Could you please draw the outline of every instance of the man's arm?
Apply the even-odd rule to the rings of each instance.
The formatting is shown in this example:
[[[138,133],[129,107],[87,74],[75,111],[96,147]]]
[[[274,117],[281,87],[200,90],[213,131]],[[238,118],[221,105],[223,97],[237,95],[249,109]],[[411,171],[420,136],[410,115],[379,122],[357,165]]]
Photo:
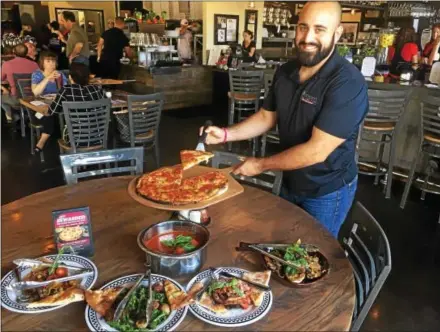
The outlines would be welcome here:
[[[359,85],[358,78],[351,79],[341,79],[335,82],[332,90],[326,98],[326,104],[321,111],[313,128],[311,138],[306,142],[293,147],[273,156],[259,159],[255,158],[249,158],[235,169],[234,173],[249,176],[257,175],[269,169],[280,170],[293,170],[303,168],[326,161],[332,152],[348,138],[352,136],[358,129],[368,109],[368,97],[366,84]]]
[[[125,52],[127,57],[130,58],[132,58],[133,54],[132,50],[130,46],[125,46],[124,49]]]
[[[71,59],[72,59],[79,55],[82,49],[84,44],[81,42],[77,42],[79,43],[76,43],[69,57]]]
[[[306,143],[300,144],[273,156],[263,159],[262,160],[262,167],[264,171],[271,169],[274,170],[293,170],[310,166],[315,164],[324,162],[335,149],[346,140],[327,133],[314,126],[312,133],[312,137]]]
[[[97,46],[97,61],[99,62],[101,57],[102,49],[104,44],[104,40],[101,36],[100,38]]]

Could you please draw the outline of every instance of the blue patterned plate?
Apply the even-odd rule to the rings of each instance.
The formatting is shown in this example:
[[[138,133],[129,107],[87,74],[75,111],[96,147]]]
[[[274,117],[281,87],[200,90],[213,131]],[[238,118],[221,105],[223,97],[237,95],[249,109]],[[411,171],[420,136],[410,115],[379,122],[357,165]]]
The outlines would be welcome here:
[[[102,316],[94,311],[91,307],[87,305],[85,312],[86,323],[91,331],[117,331],[117,330],[108,325]],[[188,308],[187,306],[171,313],[167,320],[157,327],[155,331],[172,331],[178,327],[185,317],[187,313]],[[105,289],[119,287],[127,287],[134,284],[142,274],[135,274],[123,277],[122,277],[108,283],[99,289]],[[177,286],[181,290],[185,289],[177,282],[167,277],[160,275],[152,274],[152,279],[153,285],[157,282],[168,280]],[[145,286],[148,286],[148,281],[145,280],[141,283]]]
[[[189,309],[196,317],[205,322],[213,325],[225,327],[239,327],[252,324],[263,318],[270,310],[273,302],[273,295],[271,291],[265,292],[262,304],[258,307],[251,306],[247,309],[236,308],[228,310],[228,312],[224,314],[217,314],[201,306],[197,303],[190,305]],[[205,270],[200,273],[191,280],[186,288],[189,290],[195,282],[206,282],[211,274],[210,270]],[[247,271],[239,268],[229,267],[222,267],[217,269],[220,270],[225,271],[238,276],[242,276]]]
[[[28,308],[26,304],[17,302],[15,292],[8,291],[4,288],[17,281],[14,271],[9,271],[3,278],[1,282],[1,305],[6,309],[14,312],[23,313],[40,313],[55,310],[65,306],[66,305],[54,306],[50,307]],[[93,274],[83,279],[80,285],[85,289],[90,289],[96,281],[98,276],[98,270],[94,263],[87,258],[75,255],[65,254],[60,256],[60,262],[64,263],[67,265],[93,270]],[[26,267],[18,267],[18,270],[23,277],[30,272],[32,268]],[[51,260],[55,259],[56,255],[50,255],[39,258],[40,259],[45,258]]]

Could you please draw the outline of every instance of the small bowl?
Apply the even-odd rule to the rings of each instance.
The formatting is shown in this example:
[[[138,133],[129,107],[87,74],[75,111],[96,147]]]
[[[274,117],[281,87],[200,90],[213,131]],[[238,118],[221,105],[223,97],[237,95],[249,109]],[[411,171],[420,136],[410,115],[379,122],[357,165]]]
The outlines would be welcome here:
[[[330,272],[330,268],[329,263],[326,257],[322,253],[318,251],[319,252],[309,252],[309,256],[315,256],[319,257],[319,261],[322,267],[323,272],[319,278],[313,279],[305,279],[300,283],[295,283],[291,282],[287,279],[285,277],[281,277],[278,273],[270,268],[267,264],[265,259],[263,255],[260,255],[263,262],[265,268],[272,271],[272,275],[279,281],[284,285],[288,287],[297,288],[307,287],[313,285],[317,282],[321,280]]]
[[[137,241],[138,245],[146,254],[146,259],[151,265],[152,272],[158,274],[165,275],[172,278],[179,279],[184,279],[188,277],[192,277],[195,273],[199,272],[206,260],[207,252],[207,247],[210,238],[210,234],[207,228],[202,225],[190,221],[180,220],[169,220],[154,224],[144,229],[138,234]],[[144,245],[144,241],[148,240],[159,234],[168,233],[173,231],[187,231],[195,234],[197,238],[201,240],[201,244],[199,248],[186,254],[178,255],[167,254],[152,250]]]

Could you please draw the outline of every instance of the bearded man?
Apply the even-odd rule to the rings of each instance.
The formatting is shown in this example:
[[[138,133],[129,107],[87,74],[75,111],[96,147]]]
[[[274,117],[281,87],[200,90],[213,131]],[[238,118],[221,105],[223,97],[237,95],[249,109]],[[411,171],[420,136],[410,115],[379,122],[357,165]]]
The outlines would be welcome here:
[[[357,186],[358,171],[355,159],[356,142],[359,128],[368,110],[368,99],[366,82],[357,68],[338,55],[334,47],[344,31],[340,24],[341,14],[341,7],[338,2],[308,2],[300,13],[295,40],[298,58],[280,67],[275,74],[271,88],[260,110],[244,121],[228,128],[210,127],[206,128],[208,145],[248,139],[262,135],[278,124],[282,152],[266,158],[248,158],[235,169],[234,173],[249,176],[254,176],[268,170],[283,170],[282,197],[299,206],[317,219],[336,238],[354,199]]]

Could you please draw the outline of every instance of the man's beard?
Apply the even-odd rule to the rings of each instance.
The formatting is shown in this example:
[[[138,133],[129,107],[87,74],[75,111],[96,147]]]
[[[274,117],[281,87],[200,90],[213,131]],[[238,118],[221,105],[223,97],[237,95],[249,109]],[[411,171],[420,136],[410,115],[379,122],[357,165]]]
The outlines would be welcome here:
[[[307,67],[312,67],[318,64],[323,60],[329,56],[332,51],[334,47],[334,35],[328,47],[323,47],[321,43],[317,42],[307,43],[301,40],[297,46],[296,39],[295,41],[295,45],[297,49],[298,55],[298,59],[301,65]],[[303,45],[306,46],[312,45],[318,48],[315,53],[304,51],[298,47]]]

